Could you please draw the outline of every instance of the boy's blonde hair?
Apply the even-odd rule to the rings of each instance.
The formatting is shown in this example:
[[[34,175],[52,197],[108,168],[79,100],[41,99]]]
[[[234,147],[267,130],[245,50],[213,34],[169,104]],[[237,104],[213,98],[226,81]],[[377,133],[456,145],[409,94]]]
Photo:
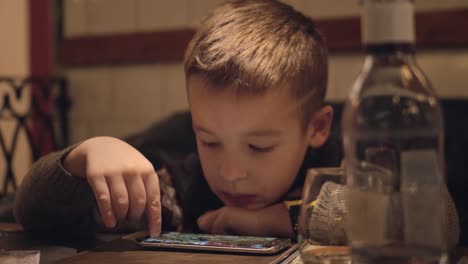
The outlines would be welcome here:
[[[326,92],[328,72],[327,52],[323,37],[316,28],[312,20],[285,4],[275,0],[238,0],[228,1],[215,9],[204,19],[196,34],[189,45],[185,57],[185,73],[187,78],[195,74],[201,75],[204,79],[217,87],[228,87],[238,94],[261,95],[273,88],[288,88],[302,109],[306,123],[318,107],[322,105]]]

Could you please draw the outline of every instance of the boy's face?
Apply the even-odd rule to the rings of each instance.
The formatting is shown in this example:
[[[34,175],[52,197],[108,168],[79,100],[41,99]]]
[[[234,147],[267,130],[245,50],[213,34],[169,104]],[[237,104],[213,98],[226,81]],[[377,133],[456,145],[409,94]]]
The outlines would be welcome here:
[[[188,78],[188,98],[192,116],[193,126],[196,136],[199,155],[206,180],[214,193],[223,201],[225,205],[253,209],[263,208],[278,201],[290,188],[303,161],[306,149],[309,145],[317,147],[323,144],[328,136],[331,113],[325,114],[326,119],[316,122],[312,122],[306,129],[302,124],[298,108],[294,107],[294,102],[285,89],[280,89],[257,96],[236,96],[230,89],[221,89],[217,90],[200,77],[195,75]],[[316,123],[320,129],[315,128]]]

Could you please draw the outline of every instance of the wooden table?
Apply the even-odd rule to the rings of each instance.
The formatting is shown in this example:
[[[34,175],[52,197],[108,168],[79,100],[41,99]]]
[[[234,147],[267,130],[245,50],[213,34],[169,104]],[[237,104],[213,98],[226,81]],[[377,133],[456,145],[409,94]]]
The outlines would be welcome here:
[[[195,252],[169,251],[167,250],[140,250],[110,251],[96,251],[88,252],[60,260],[58,263],[63,264],[101,263],[104,264],[127,263],[142,264],[155,263],[162,264],[185,263],[204,263],[208,264],[229,263],[263,264],[272,263],[281,263],[291,252],[286,251],[277,255],[271,256],[242,255],[236,254],[213,253]]]
[[[37,240],[24,233],[18,224],[6,223],[0,223],[0,250],[39,250],[41,253],[41,264],[52,263],[74,264],[77,263],[98,263],[102,264],[111,263],[139,263],[143,264],[150,263],[245,263],[259,264],[278,263],[290,254],[292,250],[282,252],[276,255],[271,255],[263,256],[248,254],[235,254],[196,252],[186,252],[173,250],[143,249],[129,240],[121,239],[121,235],[98,235],[96,240],[86,241],[80,241],[70,244],[55,244]]]
[[[120,238],[120,235],[98,235],[98,239],[90,241],[79,241],[73,244],[53,244],[37,240],[24,233],[19,225],[8,223],[0,223],[0,250],[40,250],[41,254],[41,264],[52,263],[70,264],[93,263],[109,264],[122,263],[133,263],[137,264],[158,263],[164,264],[169,263],[241,263],[254,264],[279,263],[291,254],[292,250],[283,252],[277,255],[269,256],[260,256],[256,255],[194,252],[186,252],[173,250],[153,249],[143,249],[130,241]],[[451,263],[457,263],[460,258],[464,256],[468,256],[468,248],[460,248],[455,249],[452,253]]]

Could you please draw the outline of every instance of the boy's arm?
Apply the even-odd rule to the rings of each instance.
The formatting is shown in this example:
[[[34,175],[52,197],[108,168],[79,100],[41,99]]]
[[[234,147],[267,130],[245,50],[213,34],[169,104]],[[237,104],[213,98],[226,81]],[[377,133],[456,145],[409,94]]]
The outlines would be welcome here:
[[[96,208],[93,193],[86,180],[71,175],[62,167],[62,159],[78,145],[73,145],[61,151],[55,152],[43,157],[33,164],[32,168],[24,178],[21,185],[16,194],[14,212],[16,220],[22,225],[24,229],[44,238],[61,239],[90,237],[94,236],[97,226],[95,214]]]
[[[265,236],[288,237],[293,237],[293,231],[287,208],[283,203],[278,203],[268,207],[256,210],[251,210],[242,208],[226,206],[219,209],[207,212],[198,219],[197,224],[202,231],[213,234],[232,234],[254,236]]]
[[[65,159],[71,156],[71,152],[77,148],[79,143],[65,149],[43,157],[36,162],[24,179],[16,195],[14,212],[17,220],[27,230],[43,238],[58,239],[70,239],[94,236],[97,231],[127,232],[147,228],[146,215],[136,222],[125,219],[120,219],[113,228],[106,227],[102,220],[93,191],[85,176],[84,165],[80,162],[66,163]],[[164,228],[173,230],[181,229],[181,211],[176,198],[171,176],[163,169],[158,171],[161,183],[162,212],[164,210]],[[65,163],[69,166],[65,170]],[[77,155],[75,150],[73,155]]]

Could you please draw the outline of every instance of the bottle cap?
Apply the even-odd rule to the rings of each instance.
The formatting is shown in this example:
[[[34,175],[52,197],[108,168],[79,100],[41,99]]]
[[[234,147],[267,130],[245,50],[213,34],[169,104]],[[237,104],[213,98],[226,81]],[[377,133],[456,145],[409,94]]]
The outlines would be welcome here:
[[[406,43],[414,43],[415,38],[414,27],[414,6],[411,0],[365,0],[362,5],[361,26],[362,38],[363,44],[367,45],[372,44],[383,44]]]

